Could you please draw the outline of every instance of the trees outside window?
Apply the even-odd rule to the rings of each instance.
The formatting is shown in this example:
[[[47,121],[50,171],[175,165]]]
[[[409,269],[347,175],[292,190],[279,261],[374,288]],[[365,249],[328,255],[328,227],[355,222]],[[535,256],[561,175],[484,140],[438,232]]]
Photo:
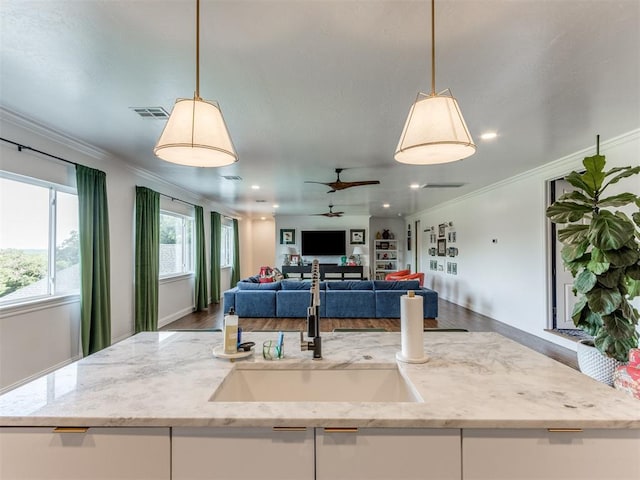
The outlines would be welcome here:
[[[78,231],[78,197],[72,189],[31,178],[11,175],[0,171],[0,304],[17,303],[50,296],[73,293],[79,293],[80,277]]]

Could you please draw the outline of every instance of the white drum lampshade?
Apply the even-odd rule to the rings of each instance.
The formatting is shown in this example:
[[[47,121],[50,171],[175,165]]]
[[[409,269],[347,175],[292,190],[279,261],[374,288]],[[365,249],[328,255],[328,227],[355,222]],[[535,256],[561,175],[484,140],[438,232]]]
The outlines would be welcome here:
[[[219,167],[229,165],[237,161],[238,159],[228,131],[219,104],[198,98],[192,99],[178,99],[154,150],[155,155],[166,161],[182,165],[201,167]]]
[[[445,163],[463,159],[474,154],[476,149],[457,102],[453,96],[439,94],[427,95],[420,92],[411,108],[406,122],[394,157],[396,161],[407,164],[424,165]]]

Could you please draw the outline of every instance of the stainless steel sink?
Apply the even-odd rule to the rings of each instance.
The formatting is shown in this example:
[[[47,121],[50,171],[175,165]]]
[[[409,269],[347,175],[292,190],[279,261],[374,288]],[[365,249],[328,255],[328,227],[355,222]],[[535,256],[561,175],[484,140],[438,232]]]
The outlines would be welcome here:
[[[335,368],[314,368],[294,367],[290,368],[248,367],[236,366],[212,395],[209,401],[224,402],[420,402],[424,401],[393,363],[386,367],[366,368],[354,366]]]

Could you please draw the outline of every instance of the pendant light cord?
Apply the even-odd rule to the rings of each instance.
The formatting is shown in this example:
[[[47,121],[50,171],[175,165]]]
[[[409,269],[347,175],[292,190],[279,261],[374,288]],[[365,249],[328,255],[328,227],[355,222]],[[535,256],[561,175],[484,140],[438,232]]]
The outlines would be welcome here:
[[[195,98],[199,100],[200,99],[199,90],[199,59],[200,47],[199,43],[200,35],[200,0],[196,0],[196,85]]]
[[[431,40],[432,48],[432,60],[431,65],[432,69],[431,76],[431,95],[435,96],[436,92],[435,91],[435,0],[432,0],[431,5],[431,30],[432,36]]]

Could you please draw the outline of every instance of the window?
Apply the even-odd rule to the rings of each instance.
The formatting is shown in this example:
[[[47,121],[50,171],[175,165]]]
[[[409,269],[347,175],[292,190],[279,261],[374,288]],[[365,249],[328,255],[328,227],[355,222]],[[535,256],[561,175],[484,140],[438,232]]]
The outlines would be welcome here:
[[[233,230],[231,226],[222,224],[221,227],[221,242],[220,263],[221,267],[231,267],[233,262]]]
[[[0,304],[16,303],[56,295],[78,293],[80,284],[79,245],[78,230],[78,200],[74,189],[53,184],[35,179],[17,176],[2,172],[0,176]]]
[[[193,259],[194,251],[193,238],[194,222],[192,218],[176,213],[161,210],[160,215],[160,267],[159,271],[160,277],[165,277],[179,275],[193,272]]]

